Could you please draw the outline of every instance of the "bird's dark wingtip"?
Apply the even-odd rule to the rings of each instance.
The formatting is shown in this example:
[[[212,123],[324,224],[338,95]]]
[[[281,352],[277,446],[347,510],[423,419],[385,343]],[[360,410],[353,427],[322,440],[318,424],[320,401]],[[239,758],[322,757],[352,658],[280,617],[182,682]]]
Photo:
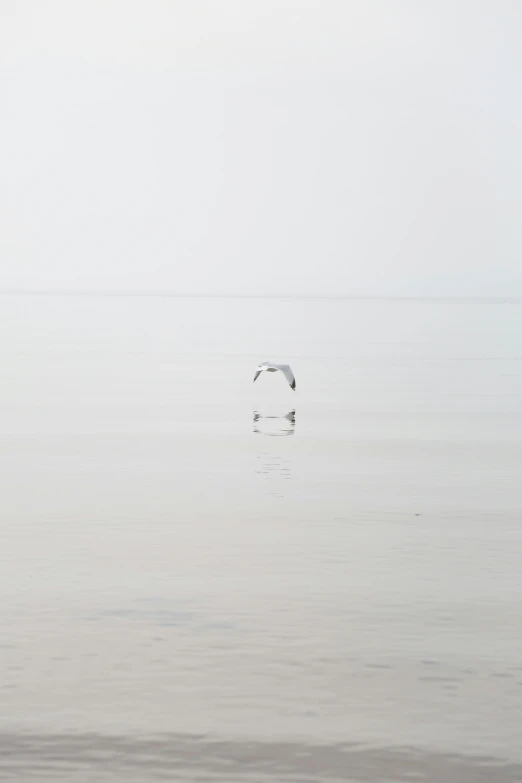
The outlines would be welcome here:
[[[292,390],[296,391],[296,386],[295,379],[294,381],[291,385]]]

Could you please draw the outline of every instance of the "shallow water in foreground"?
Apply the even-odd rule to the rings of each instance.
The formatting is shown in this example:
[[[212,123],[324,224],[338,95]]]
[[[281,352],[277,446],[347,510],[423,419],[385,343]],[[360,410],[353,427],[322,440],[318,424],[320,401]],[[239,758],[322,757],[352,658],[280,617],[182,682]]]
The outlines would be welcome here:
[[[245,300],[91,297],[2,297],[0,392],[1,475],[0,576],[2,631],[0,642],[0,779],[86,781],[199,780],[521,781],[522,665],[519,650],[522,628],[522,489],[522,304],[515,302]],[[298,381],[295,395],[278,374],[251,382],[256,364],[261,360],[290,361]]]

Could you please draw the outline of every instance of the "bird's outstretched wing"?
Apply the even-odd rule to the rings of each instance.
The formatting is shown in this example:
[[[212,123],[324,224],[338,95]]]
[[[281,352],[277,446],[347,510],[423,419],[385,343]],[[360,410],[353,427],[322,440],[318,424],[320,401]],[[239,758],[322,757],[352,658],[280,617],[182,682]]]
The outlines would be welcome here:
[[[296,383],[294,375],[289,365],[279,365],[280,370],[282,371],[286,378],[291,388],[294,390],[296,389]]]
[[[257,369],[254,377],[253,382],[255,382],[257,378],[258,378],[262,371],[261,369]]]

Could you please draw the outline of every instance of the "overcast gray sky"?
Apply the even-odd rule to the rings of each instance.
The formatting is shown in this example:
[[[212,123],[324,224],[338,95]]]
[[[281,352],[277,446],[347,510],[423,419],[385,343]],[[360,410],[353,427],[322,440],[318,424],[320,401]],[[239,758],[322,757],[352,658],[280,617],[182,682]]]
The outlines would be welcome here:
[[[522,2],[516,0],[27,0],[0,0],[0,288],[170,290],[175,292],[382,295],[522,295]]]

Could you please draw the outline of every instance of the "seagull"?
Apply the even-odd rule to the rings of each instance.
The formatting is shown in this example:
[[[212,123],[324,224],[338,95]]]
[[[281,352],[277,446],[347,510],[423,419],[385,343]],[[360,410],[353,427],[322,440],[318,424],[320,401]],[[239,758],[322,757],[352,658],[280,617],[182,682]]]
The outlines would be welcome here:
[[[263,362],[258,367],[253,380],[255,381],[263,371],[272,372],[282,371],[285,376],[291,388],[295,391],[296,387],[296,384],[293,372],[288,364],[277,364],[270,362]]]

